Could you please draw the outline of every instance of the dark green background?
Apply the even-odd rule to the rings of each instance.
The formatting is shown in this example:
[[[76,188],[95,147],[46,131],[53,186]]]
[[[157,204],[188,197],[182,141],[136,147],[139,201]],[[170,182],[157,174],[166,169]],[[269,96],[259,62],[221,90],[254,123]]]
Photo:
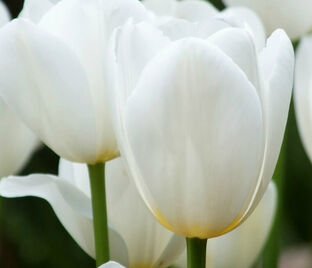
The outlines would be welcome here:
[[[0,198],[0,268],[30,268],[94,267],[94,261],[84,253],[70,237],[59,222],[49,205],[40,199],[34,198],[6,199]],[[281,250],[288,246],[303,243],[310,243],[312,239],[312,168],[302,147],[297,131],[293,108],[291,108],[283,150],[284,155],[274,178],[278,180],[283,179],[284,193],[281,202],[282,211],[278,228],[279,234],[279,242]],[[21,174],[28,174],[38,172],[57,174],[58,157],[46,147],[36,152]],[[22,0],[6,0],[13,16],[17,15],[22,6]],[[213,1],[219,8],[223,7],[221,1]]]

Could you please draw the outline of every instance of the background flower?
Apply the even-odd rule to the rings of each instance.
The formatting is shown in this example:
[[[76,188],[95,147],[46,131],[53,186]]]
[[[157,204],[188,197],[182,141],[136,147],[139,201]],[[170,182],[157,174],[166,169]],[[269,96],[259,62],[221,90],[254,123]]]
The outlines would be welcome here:
[[[107,163],[106,172],[106,180],[108,208],[108,216],[110,227],[110,237],[111,257],[129,268],[144,267],[153,267],[162,268],[171,265],[184,249],[184,239],[168,231],[156,222],[142,201],[138,194],[133,182],[129,178],[121,160],[117,159]],[[60,161],[59,177],[48,175],[38,174],[30,175],[25,178],[13,177],[4,178],[0,183],[0,195],[7,197],[37,196],[46,199],[51,205],[60,221],[75,240],[90,256],[95,257],[93,231],[92,214],[88,173],[86,166],[69,162],[64,159]]]
[[[245,6],[250,8],[254,10],[261,18],[267,29],[268,33],[270,33],[279,28],[283,28],[291,38],[295,40],[312,30],[312,17],[311,19],[312,2],[309,0],[299,0],[295,1],[289,0],[224,0],[224,4],[231,6]]]
[[[262,250],[270,232],[274,218],[276,206],[277,196],[276,188],[273,182],[271,182],[265,194],[256,209],[244,223],[236,229],[229,233],[219,237],[208,240],[207,245],[207,260],[206,268],[226,268],[230,267],[237,268],[250,268],[254,264],[255,264]],[[180,268],[186,267],[186,253],[179,258],[179,260],[175,265]]]

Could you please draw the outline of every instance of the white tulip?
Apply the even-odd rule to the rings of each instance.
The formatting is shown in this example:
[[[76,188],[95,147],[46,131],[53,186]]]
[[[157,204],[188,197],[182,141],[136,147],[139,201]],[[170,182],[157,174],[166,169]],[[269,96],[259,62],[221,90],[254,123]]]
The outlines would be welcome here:
[[[229,6],[244,6],[248,7],[252,9],[260,16],[264,23],[269,34],[278,28],[283,28],[287,33],[291,39],[296,39],[300,37],[308,32],[312,30],[312,18],[311,14],[312,10],[312,1],[308,0],[241,0],[223,0]]]
[[[27,128],[7,106],[0,98],[0,148],[1,146],[0,155],[0,178],[16,173],[21,170],[29,158],[31,154],[35,149],[38,143],[36,138],[32,132]],[[0,27],[1,27],[8,23],[11,17],[9,12],[6,6],[0,0]]]
[[[120,159],[117,159],[107,163],[106,174],[108,216],[110,227],[110,238],[111,258],[128,267],[168,267],[174,262],[184,249],[184,239],[163,228],[153,217],[146,207],[138,194],[134,184],[129,178]],[[51,205],[60,221],[75,240],[90,256],[95,257],[90,190],[87,167],[81,164],[75,164],[62,159],[59,168],[59,177],[50,175],[36,174],[25,177],[12,177],[4,178],[0,183],[0,195],[8,197],[36,196],[46,199]]]
[[[115,127],[120,150],[134,179],[142,197],[159,222],[170,230],[186,237],[209,238],[221,235],[235,228],[251,213],[262,197],[272,177],[281,147],[290,101],[293,79],[294,58],[292,45],[286,34],[281,30],[274,32],[262,49],[257,52],[254,40],[247,30],[236,28],[228,28],[217,31],[207,38],[189,37],[173,41],[156,28],[145,23],[130,23],[117,30],[111,52],[112,65],[116,74],[113,80],[119,83],[115,85],[116,93],[111,97],[114,103]]]
[[[257,207],[247,220],[241,226],[229,233],[219,237],[208,240],[207,249],[206,267],[213,268],[250,268],[255,263],[263,248],[267,239],[273,222],[276,207],[277,195],[276,187],[273,182],[271,182],[265,194]],[[186,267],[186,252],[184,252],[175,264],[178,268]]]
[[[119,155],[112,127],[107,96],[105,56],[106,47],[111,31],[130,17],[139,20],[146,16],[145,8],[136,0],[120,0],[116,1],[94,0],[68,0],[61,1],[48,10],[37,24],[22,18],[13,21],[2,28],[0,32],[0,55],[1,59],[0,70],[0,94],[9,105],[36,134],[51,148],[59,155],[73,161],[91,164],[107,161]]]
[[[300,135],[303,142],[304,147],[311,161],[312,161],[312,122],[311,113],[312,105],[311,101],[312,87],[311,81],[312,71],[312,35],[308,35],[302,39],[297,49],[296,56],[295,85],[294,93],[295,107],[296,116],[298,124]]]

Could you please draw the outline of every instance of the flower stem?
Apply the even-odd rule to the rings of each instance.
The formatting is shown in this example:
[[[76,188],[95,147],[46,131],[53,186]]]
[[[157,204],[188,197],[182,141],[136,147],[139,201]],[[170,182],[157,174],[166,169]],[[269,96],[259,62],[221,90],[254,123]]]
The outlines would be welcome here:
[[[89,165],[88,166],[90,180],[90,184],[92,199],[93,216],[94,232],[95,245],[96,257],[96,261],[97,267],[109,261],[110,257],[109,250],[108,226],[107,219],[106,196],[105,183],[105,163],[99,163],[101,164]]]
[[[206,251],[207,239],[191,238],[186,238],[187,250],[187,268],[205,268],[206,264]]]

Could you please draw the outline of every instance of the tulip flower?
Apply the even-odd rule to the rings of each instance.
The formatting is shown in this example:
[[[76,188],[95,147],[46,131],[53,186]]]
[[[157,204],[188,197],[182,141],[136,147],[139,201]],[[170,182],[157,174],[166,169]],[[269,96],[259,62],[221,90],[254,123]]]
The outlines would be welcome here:
[[[122,161],[118,158],[106,164],[106,178],[108,213],[110,228],[110,238],[111,258],[130,268],[145,267],[154,267],[158,268],[170,266],[178,257],[184,249],[184,239],[167,230],[156,221],[139,196],[133,181],[128,177]],[[25,177],[12,177],[4,178],[0,183],[0,194],[5,197],[37,196],[45,199],[50,203],[60,221],[82,249],[92,257],[95,257],[92,217],[91,198],[87,166],[82,164],[72,163],[62,159],[59,168],[59,176],[36,174]]]
[[[0,145],[1,149],[0,154],[0,178],[16,173],[21,170],[29,158],[31,154],[37,146],[37,140],[35,136],[15,114],[3,101],[4,100],[0,99]],[[6,24],[10,21],[10,14],[6,6],[0,1],[0,28]]]
[[[235,268],[250,268],[256,261],[266,241],[271,228],[274,217],[274,213],[276,208],[277,195],[276,188],[273,182],[271,182],[262,199],[254,211],[244,223],[236,229],[231,232],[220,237],[214,238],[208,241],[206,253],[206,267],[213,268],[226,268],[230,267]],[[186,254],[184,253],[175,264],[176,267],[181,268],[186,267]]]
[[[119,147],[142,197],[157,220],[170,230],[187,238],[190,260],[190,267],[205,267],[205,239],[222,235],[234,229],[248,217],[261,199],[272,177],[280,150],[287,118],[292,88],[294,57],[292,45],[284,31],[280,30],[274,32],[260,51],[257,50],[254,40],[248,30],[236,28],[227,28],[218,30],[207,38],[187,37],[172,41],[158,29],[145,23],[129,23],[115,32],[115,42],[111,46],[111,58],[114,71],[115,93],[112,97],[115,129]],[[134,53],[144,49],[143,53]]]
[[[86,1],[80,0],[69,0],[60,2],[49,9],[37,24],[25,19],[16,19],[1,29],[0,36],[0,52],[2,59],[0,80],[2,85],[0,94],[10,106],[41,139],[59,155],[72,161],[92,164],[102,162],[118,156],[118,149],[116,145],[108,109],[107,90],[105,80],[105,67],[103,63],[105,56],[105,48],[112,29],[121,24],[132,15],[140,18],[141,5],[137,6],[135,0],[131,1],[123,0],[113,2],[97,0]],[[129,15],[124,13],[126,9]],[[7,75],[11,73],[15,75]]]
[[[229,6],[244,6],[248,7],[252,9],[260,16],[264,23],[269,34],[278,28],[283,28],[287,33],[291,39],[295,40],[312,30],[312,16],[311,18],[312,2],[309,0],[295,0],[297,1],[289,0],[224,0],[225,4]]]
[[[311,115],[310,117],[311,102],[310,97],[312,90],[311,82],[312,68],[312,55],[311,51],[312,47],[312,35],[308,35],[302,39],[297,49],[296,55],[297,57],[296,63],[295,80],[294,98],[295,104],[295,108],[296,116],[298,124],[300,136],[307,154],[312,162],[312,138],[311,136],[312,132]]]
[[[115,1],[95,0],[71,0],[61,1],[49,8],[49,2],[33,1],[26,2],[25,9],[20,18],[13,21],[2,28],[0,32],[0,53],[1,59],[0,72],[0,95],[9,106],[42,141],[59,155],[69,160],[89,164],[92,194],[95,238],[98,265],[109,261],[108,234],[106,211],[104,175],[104,163],[118,156],[119,152],[113,131],[107,94],[109,89],[106,82],[107,68],[105,64],[106,52],[106,47],[112,31],[115,27],[121,25],[130,17],[135,21],[140,21],[148,15],[143,6],[136,0],[119,0]]]

